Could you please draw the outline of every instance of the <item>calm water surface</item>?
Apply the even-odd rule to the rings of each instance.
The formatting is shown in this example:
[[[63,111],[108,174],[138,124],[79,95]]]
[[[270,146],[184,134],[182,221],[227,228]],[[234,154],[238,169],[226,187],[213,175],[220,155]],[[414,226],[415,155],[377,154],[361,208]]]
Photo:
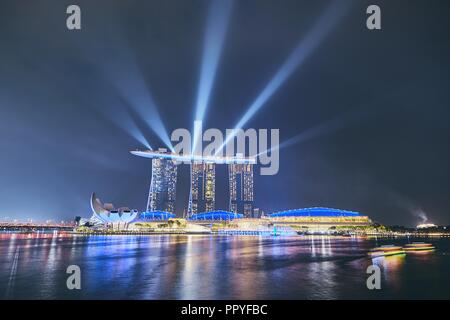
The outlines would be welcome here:
[[[438,248],[435,252],[404,255],[370,260],[365,253],[372,247],[386,243],[403,244],[413,239],[377,240],[302,236],[294,237],[243,237],[179,235],[131,236],[75,236],[60,234],[0,234],[0,298],[5,299],[344,299],[410,299],[427,298],[450,299],[450,239],[430,240]],[[382,269],[382,290],[368,290],[366,286],[366,267],[374,262]],[[81,268],[82,290],[68,290],[66,286],[66,267],[75,264]]]

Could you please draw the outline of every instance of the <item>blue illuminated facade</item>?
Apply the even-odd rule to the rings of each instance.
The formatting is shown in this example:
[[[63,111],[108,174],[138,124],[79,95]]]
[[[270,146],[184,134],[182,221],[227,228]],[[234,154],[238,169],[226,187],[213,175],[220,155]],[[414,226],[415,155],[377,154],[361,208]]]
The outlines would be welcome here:
[[[142,212],[139,217],[139,220],[142,221],[163,220],[167,220],[171,218],[175,218],[176,216],[175,214],[163,211],[145,211],[147,212]]]
[[[190,217],[189,220],[228,220],[239,219],[245,217],[243,216],[245,215],[232,212],[224,211],[211,211],[213,212],[208,212],[195,214]]]
[[[363,215],[357,212],[328,208],[318,207],[313,208],[295,209],[292,210],[282,211],[269,214],[269,217],[273,218],[280,217],[363,217]]]

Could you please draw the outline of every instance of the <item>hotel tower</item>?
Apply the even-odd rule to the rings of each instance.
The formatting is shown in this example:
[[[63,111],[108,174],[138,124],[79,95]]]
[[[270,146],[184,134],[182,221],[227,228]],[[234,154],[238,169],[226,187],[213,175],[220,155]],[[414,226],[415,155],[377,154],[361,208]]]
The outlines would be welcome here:
[[[189,216],[197,213],[215,211],[215,162],[192,161],[191,165],[190,194],[189,199],[188,210]]]
[[[147,211],[162,211],[174,213],[175,209],[177,173],[177,165],[175,160],[163,156],[168,151],[162,148],[157,151],[161,153],[161,157],[154,157],[152,160],[152,170],[151,181],[147,205]]]
[[[252,217],[254,204],[254,196],[253,167],[256,162],[255,157],[245,157],[241,154],[236,154],[236,156],[224,157],[193,157],[189,155],[185,156],[169,152],[163,148],[157,150],[129,151],[134,155],[141,157],[152,159],[152,174],[147,206],[147,211],[162,211],[174,213],[177,177],[177,164],[181,163],[190,163],[190,190],[188,208],[188,215],[191,216],[195,214],[214,211],[215,209],[215,202],[216,164],[227,164],[229,173],[229,210],[235,213],[241,213],[248,217]]]
[[[245,217],[252,217],[254,204],[253,181],[253,164],[249,163],[228,163],[230,196],[229,209],[232,212],[239,213],[243,213]]]

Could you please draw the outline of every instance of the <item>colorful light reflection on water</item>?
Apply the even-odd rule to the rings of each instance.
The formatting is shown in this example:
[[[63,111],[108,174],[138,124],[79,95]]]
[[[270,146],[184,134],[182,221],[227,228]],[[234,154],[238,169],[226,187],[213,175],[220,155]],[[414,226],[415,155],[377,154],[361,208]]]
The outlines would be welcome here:
[[[345,238],[320,236],[270,237],[199,236],[189,235],[122,236],[76,236],[66,233],[16,234],[4,233],[0,235],[0,298],[59,299],[326,299],[435,298],[450,298],[448,288],[450,284],[450,239],[432,240],[438,250],[428,253],[410,254],[370,259],[366,254],[370,248],[383,244],[392,243],[402,245],[409,240],[372,240],[360,238]],[[366,269],[372,262],[382,269],[382,290],[371,291],[366,288]],[[82,289],[69,291],[66,287],[66,267],[72,264],[79,265],[82,271]]]

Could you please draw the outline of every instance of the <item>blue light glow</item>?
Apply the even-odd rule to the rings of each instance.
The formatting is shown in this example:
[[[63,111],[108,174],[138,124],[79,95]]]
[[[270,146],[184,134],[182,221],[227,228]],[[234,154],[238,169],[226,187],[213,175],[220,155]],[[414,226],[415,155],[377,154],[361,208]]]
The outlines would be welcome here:
[[[143,145],[150,150],[153,150],[146,138],[143,136],[142,132],[138,129],[136,125],[134,127],[130,127],[128,128],[128,132],[138,141]]]
[[[223,45],[228,27],[230,14],[232,9],[233,0],[213,0],[209,12],[206,26],[203,53],[197,99],[196,105],[195,120],[199,121],[203,120],[207,109],[209,100],[212,90],[219,60],[221,55]],[[199,132],[194,130],[193,146],[192,150],[195,150]]]
[[[193,161],[199,161],[206,162],[223,164],[224,163],[245,164],[243,163],[252,164],[256,163],[256,157],[226,157],[212,156],[208,156],[198,155],[200,156],[192,155],[185,155],[173,153],[162,153],[158,151],[148,150],[143,151],[135,150],[130,152],[131,154],[142,157],[147,158],[154,158],[169,159],[177,161],[190,163]]]
[[[202,136],[201,138],[202,126],[202,121],[197,120],[195,121],[194,122],[194,133],[193,138],[194,136],[193,146],[191,152],[191,154],[197,156],[202,155],[203,150],[201,150],[201,142]]]
[[[135,72],[133,72],[122,74],[120,82],[116,86],[122,96],[147,125],[153,130],[167,147],[172,151],[173,149],[169,136],[159,114],[158,109],[149,91],[146,87],[143,79],[136,67]]]
[[[334,28],[348,10],[348,2],[344,5],[338,1],[332,1],[332,3],[324,12],[308,34],[300,42],[291,54],[253,102],[242,117],[235,126],[236,129],[241,129],[272,96],[298,67],[302,65],[311,54],[321,43],[324,39]],[[221,147],[216,151],[217,155],[235,135],[228,135]]]
[[[121,129],[132,137],[138,142],[150,150],[152,150],[152,147],[139,128],[136,123],[126,109],[119,105],[117,105],[115,101],[111,100],[107,100],[109,104],[109,108],[107,110],[103,109],[99,110],[114,123],[117,127]]]
[[[161,211],[145,211],[147,212],[142,212],[139,217],[138,220],[132,222],[142,222],[156,220],[167,220],[171,218],[175,218],[176,216],[175,214],[167,212]]]
[[[368,109],[363,109],[349,112],[345,114],[341,115],[322,123],[314,127],[308,129],[292,137],[276,146],[264,151],[260,152],[258,156],[266,153],[294,145],[296,144],[305,142],[323,135],[331,133],[339,130],[344,128],[350,124],[359,122],[363,120],[367,117],[375,113],[374,109],[371,111]]]
[[[134,55],[128,47],[126,43],[122,42],[118,42],[115,48],[114,54],[108,54],[98,65],[102,68],[111,84],[117,91],[120,96],[140,118],[161,140],[171,151],[173,148],[168,133],[162,121],[156,104],[147,86],[143,76],[140,70],[136,64],[136,59]]]
[[[233,213],[235,212],[219,211],[215,211],[211,212],[208,212],[195,214],[188,218],[190,220],[230,220],[242,218],[244,217],[243,214]]]
[[[269,217],[293,217],[291,216],[298,217],[319,217],[323,216],[328,217],[358,217],[362,216],[360,213],[351,211],[337,209],[318,207],[314,208],[294,209],[292,210],[282,211],[269,214]]]

